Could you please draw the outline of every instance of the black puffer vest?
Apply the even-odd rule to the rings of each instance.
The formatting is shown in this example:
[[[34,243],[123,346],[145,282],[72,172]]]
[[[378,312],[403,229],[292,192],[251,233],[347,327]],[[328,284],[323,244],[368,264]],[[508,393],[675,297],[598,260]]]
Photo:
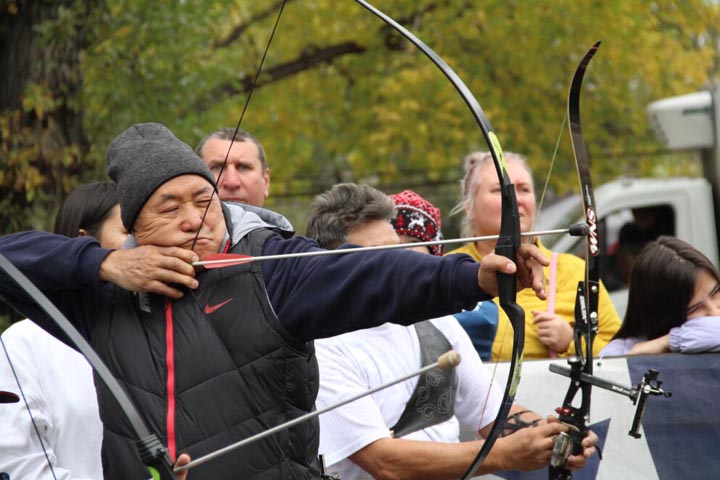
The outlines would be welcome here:
[[[177,301],[154,295],[142,297],[117,289],[110,308],[93,332],[92,343],[131,396],[149,426],[165,445],[175,445],[176,455],[185,452],[196,458],[313,410],[318,386],[318,373],[313,344],[299,342],[283,328],[269,303],[259,262],[205,271],[199,274],[200,288]],[[314,420],[281,432],[190,470],[189,479],[303,479],[320,477],[317,461],[318,423]],[[103,386],[97,385],[101,416],[104,426],[103,459],[105,478],[109,480],[150,478],[134,450],[134,438],[124,417]],[[244,237],[230,252],[259,255],[271,230],[259,229]],[[167,355],[170,344],[175,355]]]

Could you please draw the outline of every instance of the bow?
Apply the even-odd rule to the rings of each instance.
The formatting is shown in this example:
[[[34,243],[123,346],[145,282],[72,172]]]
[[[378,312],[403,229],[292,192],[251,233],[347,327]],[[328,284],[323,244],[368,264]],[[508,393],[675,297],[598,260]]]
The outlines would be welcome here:
[[[518,210],[514,187],[508,175],[500,143],[479,103],[464,83],[448,64],[421,40],[389,16],[363,0],[354,0],[389,25],[419,49],[438,67],[458,92],[470,110],[478,125],[489,148],[500,183],[502,200],[502,216],[500,233],[495,252],[515,261],[516,251],[520,244],[520,228]],[[485,458],[502,430],[513,402],[519,381],[524,349],[524,337],[525,317],[523,309],[516,303],[517,284],[514,275],[498,274],[499,300],[501,306],[507,315],[513,328],[514,338],[511,363],[502,402],[490,432],[480,450],[462,478],[466,479],[470,477]]]
[[[142,461],[149,468],[153,479],[162,480],[171,480],[176,478],[172,471],[171,462],[167,452],[167,448],[163,446],[155,434],[151,433],[127,394],[100,358],[84,338],[42,292],[6,258],[0,253],[0,269],[4,272],[34,300],[57,325],[67,337],[84,356],[105,384],[126,416],[135,432],[138,439],[136,443],[137,450]]]
[[[580,115],[580,95],[583,78],[588,65],[600,45],[599,41],[593,45],[580,62],[572,79],[567,105],[572,146],[580,184],[582,204],[588,229],[586,244],[585,279],[578,284],[575,309],[574,340],[576,356],[569,360],[572,372],[593,375],[593,355],[592,344],[598,330],[598,302],[600,285],[599,274],[599,248],[597,230],[597,215],[589,165],[589,158],[582,134]],[[572,381],[562,405],[557,410],[560,421],[570,426],[569,432],[558,437],[549,469],[549,479],[572,479],[572,474],[564,467],[568,452],[575,454],[582,452],[581,441],[587,435],[589,418],[591,395],[591,384]],[[581,390],[581,403],[579,407],[572,406],[577,390]],[[585,349],[583,355],[583,340]]]
[[[639,384],[630,388],[593,376],[593,341],[598,331],[598,309],[600,285],[599,264],[600,254],[597,224],[598,219],[590,174],[589,158],[583,138],[580,117],[580,95],[582,83],[587,66],[597,51],[601,42],[597,41],[584,56],[574,74],[568,98],[568,109],[569,127],[581,191],[581,196],[587,227],[585,280],[578,283],[575,311],[574,340],[576,356],[567,359],[571,368],[564,368],[557,365],[550,365],[550,371],[569,377],[571,382],[562,405],[556,409],[560,421],[568,425],[570,430],[557,436],[549,469],[549,480],[572,480],[572,474],[565,466],[569,455],[582,453],[582,439],[589,433],[591,389],[593,385],[627,396],[637,406],[629,436],[640,438],[639,427],[648,396],[672,396],[660,388],[662,382],[658,381],[659,372],[649,369]],[[573,401],[579,389],[581,393],[580,406],[574,406]]]
[[[499,238],[495,249],[496,253],[514,261],[521,241],[519,218],[515,189],[508,175],[502,150],[499,141],[479,103],[464,83],[448,64],[423,42],[393,19],[364,0],[354,0],[359,4],[393,28],[425,54],[440,70],[456,89],[470,110],[482,132],[485,141],[488,145],[501,186],[502,206],[502,218]],[[506,313],[513,328],[514,336],[512,358],[502,402],[492,428],[476,457],[463,476],[463,479],[469,478],[485,458],[502,430],[513,402],[519,381],[524,349],[524,311],[516,302],[517,285],[515,275],[498,274],[498,285],[500,305]]]

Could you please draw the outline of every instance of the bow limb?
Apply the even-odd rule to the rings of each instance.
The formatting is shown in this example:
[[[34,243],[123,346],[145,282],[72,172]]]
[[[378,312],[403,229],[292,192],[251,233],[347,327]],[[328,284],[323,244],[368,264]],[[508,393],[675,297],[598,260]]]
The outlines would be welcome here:
[[[65,317],[39,289],[34,285],[6,258],[0,253],[0,269],[16,282],[58,326],[84,356],[105,384],[125,414],[135,432],[138,439],[136,445],[141,459],[151,472],[154,479],[165,480],[170,480],[178,478],[172,472],[171,462],[167,452],[167,448],[163,446],[157,437],[148,429],[136,408],[124,390],[97,354],[83,337]]]
[[[570,361],[572,375],[579,378],[579,374],[593,375],[593,341],[598,329],[598,309],[600,284],[599,275],[599,247],[597,231],[597,215],[589,165],[589,158],[582,134],[580,114],[580,96],[583,78],[588,65],[600,45],[599,40],[590,48],[581,61],[573,77],[568,98],[568,110],[569,126],[576,166],[579,178],[583,208],[586,222],[589,228],[586,239],[586,267],[584,281],[579,282],[576,301],[574,335],[576,357]],[[562,406],[557,409],[560,421],[568,425],[571,429],[567,435],[563,434],[556,443],[552,462],[549,468],[549,479],[554,480],[569,480],[573,478],[571,473],[566,467],[567,455],[582,453],[581,441],[588,433],[592,385],[588,382],[577,382],[571,375],[571,382]],[[573,406],[573,400],[579,389],[581,393],[581,401],[579,406]]]
[[[449,65],[421,40],[394,20],[364,0],[354,0],[392,27],[424,53],[443,73],[459,93],[473,115],[489,148],[502,189],[502,215],[500,235],[495,249],[496,253],[515,261],[516,251],[520,244],[520,224],[514,186],[509,179],[500,143],[477,99],[473,96],[469,89]],[[516,302],[517,285],[515,275],[499,274],[498,281],[500,305],[506,313],[513,328],[514,338],[511,363],[503,399],[493,426],[482,447],[462,478],[469,478],[486,457],[502,429],[514,399],[519,381],[524,349],[524,334],[525,318],[524,311]]]

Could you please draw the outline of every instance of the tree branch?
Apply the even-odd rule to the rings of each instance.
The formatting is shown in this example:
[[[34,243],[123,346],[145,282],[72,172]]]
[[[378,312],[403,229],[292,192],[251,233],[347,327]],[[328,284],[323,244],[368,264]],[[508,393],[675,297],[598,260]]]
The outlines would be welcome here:
[[[285,1],[286,4],[292,2],[292,0],[279,0],[264,10],[259,12],[252,16],[245,22],[240,24],[233,28],[229,34],[224,38],[215,40],[212,45],[213,49],[225,48],[234,42],[243,35],[246,30],[252,26],[255,22],[263,20],[278,10],[283,3]]]
[[[345,55],[362,53],[366,51],[365,47],[355,42],[345,42],[338,44],[320,48],[309,46],[304,49],[296,59],[265,69],[259,77],[255,89],[278,81],[314,67],[323,63],[330,63]],[[226,82],[202,97],[206,98],[220,98],[250,92],[254,76],[242,75],[239,82],[235,81]],[[195,111],[200,112],[207,110],[208,102],[201,100],[195,103]]]

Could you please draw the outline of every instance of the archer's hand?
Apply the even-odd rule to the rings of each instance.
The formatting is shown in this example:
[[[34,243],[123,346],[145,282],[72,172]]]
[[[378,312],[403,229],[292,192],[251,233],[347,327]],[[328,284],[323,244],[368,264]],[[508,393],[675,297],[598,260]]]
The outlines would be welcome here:
[[[509,470],[530,471],[546,467],[550,464],[554,443],[554,437],[568,430],[567,426],[557,422],[544,423],[534,427],[523,428],[508,436],[499,438],[491,451],[491,455],[498,454],[493,458],[499,461],[501,466],[498,470]]]
[[[517,251],[515,264],[505,257],[494,254],[490,254],[483,257],[478,275],[478,284],[483,291],[494,296],[498,296],[497,273],[513,274],[517,272],[517,289],[532,288],[540,299],[546,299],[545,286],[545,280],[542,267],[549,265],[549,261],[545,256],[535,245],[523,244]]]
[[[590,430],[587,436],[582,440],[583,454],[571,455],[568,459],[567,464],[567,468],[572,471],[576,471],[584,467],[588,459],[595,453],[596,449],[595,447],[598,441],[598,437],[594,432]]]
[[[566,351],[573,339],[573,329],[571,325],[560,316],[552,313],[532,310],[534,321],[540,341],[550,350],[557,353],[562,353]]]
[[[598,440],[597,435],[591,430],[589,430],[587,436],[582,441],[583,453],[576,455],[571,455],[567,461],[567,469],[573,471],[579,470],[584,467],[588,459],[595,453]],[[556,416],[551,415],[547,417],[547,422],[550,424],[561,424]]]
[[[187,464],[191,462],[191,457],[187,454],[181,454],[178,458],[176,462],[175,466],[182,466]],[[178,480],[186,480],[186,478],[188,474],[188,470],[179,473],[177,473]]]
[[[112,252],[105,258],[100,267],[100,280],[111,282],[127,290],[157,293],[176,299],[182,297],[182,292],[174,286],[181,285],[193,289],[198,288],[198,281],[194,278],[195,270],[191,263],[198,260],[197,255],[190,250],[177,247],[166,247],[143,246],[125,250],[117,250]]]

